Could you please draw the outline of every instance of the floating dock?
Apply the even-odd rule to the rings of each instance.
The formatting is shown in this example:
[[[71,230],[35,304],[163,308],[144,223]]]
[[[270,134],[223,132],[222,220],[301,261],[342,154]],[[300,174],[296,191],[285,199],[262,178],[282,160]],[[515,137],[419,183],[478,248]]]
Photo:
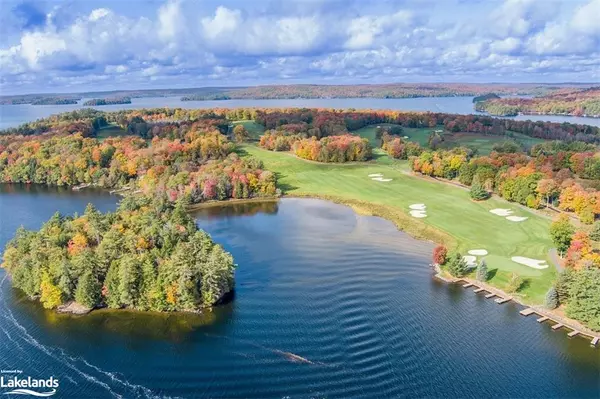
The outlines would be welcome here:
[[[592,345],[596,346],[596,345],[600,339],[599,337],[594,337],[592,341],[591,342]]]
[[[482,288],[478,288],[473,291],[476,293],[478,293],[485,290]]]
[[[559,323],[552,326],[553,331],[554,330],[557,330],[564,326],[562,323]]]
[[[502,304],[511,300],[513,298],[508,297],[506,298],[500,298],[502,297],[495,299],[495,302],[499,304]]]
[[[528,316],[536,312],[535,311],[535,310],[531,308],[527,308],[527,309],[522,310],[521,309],[520,314],[524,316]]]
[[[463,288],[468,288],[474,285],[471,283],[467,283],[463,285]]]
[[[576,330],[571,331],[573,332],[568,333],[568,337],[573,337],[579,334],[580,332]]]
[[[542,323],[550,319],[548,318],[550,317],[545,316],[543,316],[537,319],[538,324],[539,323]]]
[[[488,299],[493,297],[497,295],[495,293],[491,293],[484,296],[487,298],[488,298]]]

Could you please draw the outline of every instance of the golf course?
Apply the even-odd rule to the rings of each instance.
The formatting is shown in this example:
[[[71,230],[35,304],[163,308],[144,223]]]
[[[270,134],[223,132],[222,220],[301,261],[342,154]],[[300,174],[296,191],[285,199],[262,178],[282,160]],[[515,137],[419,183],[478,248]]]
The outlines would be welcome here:
[[[517,295],[526,303],[541,303],[557,272],[547,255],[552,246],[548,231],[550,220],[515,204],[496,198],[478,202],[471,200],[468,191],[452,185],[434,181],[411,175],[406,161],[396,161],[376,151],[376,161],[344,164],[325,164],[302,160],[286,152],[272,152],[248,144],[241,147],[241,153],[257,157],[264,162],[265,168],[276,173],[279,186],[286,196],[311,196],[329,199],[352,206],[359,212],[383,217],[391,220],[401,229],[416,237],[442,243],[466,256],[471,250],[484,249],[489,253],[484,257],[490,272],[489,283],[501,289],[506,286],[512,274],[516,273],[524,279],[524,283]],[[511,258],[516,256],[548,261],[548,268],[537,269],[514,262]],[[511,209],[514,216],[528,218],[518,223],[490,212],[494,209]],[[410,217],[410,205],[425,204],[427,218]],[[368,175],[382,175],[385,181],[374,180]]]

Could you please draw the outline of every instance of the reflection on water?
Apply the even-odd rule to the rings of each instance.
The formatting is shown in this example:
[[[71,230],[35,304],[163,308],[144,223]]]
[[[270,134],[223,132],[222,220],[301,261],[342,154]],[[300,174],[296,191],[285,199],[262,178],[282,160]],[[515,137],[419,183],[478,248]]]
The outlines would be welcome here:
[[[248,201],[232,202],[225,204],[214,203],[194,209],[191,213],[196,217],[207,219],[214,218],[220,218],[230,216],[252,216],[260,213],[265,214],[276,214],[278,210],[278,200],[265,200],[263,201]]]
[[[43,377],[53,375],[60,380],[59,397],[87,398],[226,397],[280,398],[285,397],[372,398],[395,397],[600,397],[598,350],[590,349],[588,340],[573,338],[519,315],[517,304],[499,305],[459,286],[449,286],[432,279],[428,265],[433,245],[413,239],[397,231],[393,224],[378,218],[356,215],[350,208],[314,199],[283,199],[278,202],[236,204],[232,207],[205,208],[195,213],[198,225],[232,253],[238,265],[236,272],[236,299],[203,314],[165,314],[102,310],[80,317],[57,315],[24,298],[5,281],[0,287],[0,369],[20,369],[29,375]],[[35,229],[58,208],[66,213],[83,210],[89,199],[82,194],[50,190],[36,194],[24,188],[8,195],[0,191],[0,245],[20,223]],[[117,197],[99,195],[93,202],[107,209],[114,207]],[[0,269],[0,281],[6,276]]]

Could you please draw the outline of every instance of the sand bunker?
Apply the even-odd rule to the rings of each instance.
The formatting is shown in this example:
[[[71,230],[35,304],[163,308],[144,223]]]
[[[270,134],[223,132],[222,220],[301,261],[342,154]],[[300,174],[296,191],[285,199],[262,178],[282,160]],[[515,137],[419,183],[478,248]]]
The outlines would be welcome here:
[[[470,250],[469,249],[468,254],[476,256],[484,256],[488,254],[488,251],[484,249],[473,249],[475,250]]]
[[[463,261],[465,262],[467,266],[476,266],[476,256],[466,255],[462,257]]]
[[[505,217],[510,215],[514,212],[512,210],[508,209],[497,208],[489,211],[489,212],[499,216],[505,216]]]
[[[511,216],[507,216],[506,219],[515,222],[521,222],[528,219],[528,217]]]
[[[375,181],[386,182],[392,181],[393,180],[389,178],[377,177],[372,177],[371,179]]]
[[[369,174],[368,177],[381,177],[384,175],[380,173],[375,173],[373,174]]]
[[[520,256],[516,256],[511,258],[511,260],[517,263],[536,269],[545,269],[549,267],[546,263],[546,261],[544,260],[538,260]]]
[[[408,213],[410,213],[410,215],[416,218],[423,218],[427,217],[426,212],[423,210],[412,210]]]
[[[420,210],[424,211],[426,209],[426,205],[424,204],[413,204],[409,206],[410,209],[415,210]]]
[[[409,136],[403,136],[404,139],[409,139]]]

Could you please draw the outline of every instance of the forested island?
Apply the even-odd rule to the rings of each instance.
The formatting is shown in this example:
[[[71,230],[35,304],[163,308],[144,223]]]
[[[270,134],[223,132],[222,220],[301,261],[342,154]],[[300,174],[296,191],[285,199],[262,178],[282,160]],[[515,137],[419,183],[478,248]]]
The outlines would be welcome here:
[[[491,115],[506,116],[514,116],[520,114],[551,115],[563,115],[593,117],[600,117],[600,87],[593,87],[585,89],[562,89],[542,96],[531,98],[485,98],[481,100],[475,101],[475,109],[481,112],[485,112]]]
[[[89,204],[83,215],[65,217],[57,213],[36,232],[20,229],[5,250],[3,266],[11,276],[13,285],[22,290],[31,298],[38,299],[45,308],[79,312],[86,312],[96,307],[129,308],[138,310],[195,312],[218,303],[233,290],[235,265],[232,256],[212,241],[209,235],[198,229],[181,201],[174,205],[165,200],[128,196],[121,203],[116,212],[102,214]]]
[[[131,104],[131,98],[129,97],[115,97],[113,98],[108,98],[92,99],[88,100],[83,103],[84,106],[100,106],[120,104]]]
[[[535,219],[535,234],[526,236],[532,256],[545,258],[552,247],[556,247],[565,271],[559,274],[546,265],[538,275],[516,273],[510,266],[512,252],[495,242],[497,237],[471,232],[472,239],[496,253],[488,265],[497,271],[483,280],[529,302],[559,309],[593,329],[600,330],[600,309],[595,306],[600,300],[600,221],[600,164],[599,159],[600,128],[584,125],[499,119],[484,115],[459,115],[439,113],[313,109],[155,109],[105,112],[90,109],[61,114],[4,131],[0,137],[0,181],[72,186],[89,185],[122,190],[126,197],[122,204],[146,204],[121,206],[115,214],[96,216],[101,220],[129,220],[130,212],[146,214],[144,226],[170,224],[158,216],[180,214],[188,205],[216,200],[275,197],[288,191],[304,195],[322,196],[373,210],[374,214],[385,216],[417,236],[444,244],[447,257],[439,260],[446,272],[458,276],[477,273],[461,261],[468,245],[451,235],[465,234],[464,228],[476,231],[480,226],[469,218],[446,226],[446,218],[431,219],[433,227],[423,225],[418,216],[404,216],[403,192],[422,195],[422,200],[443,209],[447,200],[437,196],[439,180],[460,186],[450,200],[469,209],[472,200],[498,202],[500,198],[539,211],[548,210],[577,219],[576,225],[560,217],[553,225],[532,213],[522,217],[490,219],[485,222],[507,240],[518,232],[505,223],[525,223]],[[60,288],[62,274],[41,268],[32,279],[27,261],[19,262],[31,244],[18,237],[46,237],[47,225],[37,233],[20,232],[9,248],[11,263],[5,265],[14,278],[24,269],[20,282],[30,295],[41,295],[42,285],[65,301],[76,299],[78,280],[87,266],[74,273],[66,289]],[[95,237],[85,219],[56,216],[57,232],[66,231],[56,250],[62,252],[61,265],[73,261],[70,247],[89,247],[92,260],[105,245],[102,238],[112,230],[111,226]],[[149,262],[157,268],[177,253],[164,250],[165,238],[135,226],[131,245],[123,254],[129,265],[143,264],[142,259],[129,260],[141,247],[161,254]],[[93,305],[158,310],[188,310],[211,304],[197,299],[180,306],[167,301],[148,302],[146,298],[110,300],[107,289]],[[110,268],[105,266],[89,286],[108,286]],[[118,126],[126,136],[95,138],[107,126]],[[490,148],[476,147],[483,139],[491,142]],[[171,288],[157,283],[167,298]],[[188,236],[198,234],[190,227],[181,232]],[[356,162],[349,168],[335,168],[344,162]],[[431,183],[424,185],[407,179],[417,178]],[[134,225],[123,223],[123,235]]]

